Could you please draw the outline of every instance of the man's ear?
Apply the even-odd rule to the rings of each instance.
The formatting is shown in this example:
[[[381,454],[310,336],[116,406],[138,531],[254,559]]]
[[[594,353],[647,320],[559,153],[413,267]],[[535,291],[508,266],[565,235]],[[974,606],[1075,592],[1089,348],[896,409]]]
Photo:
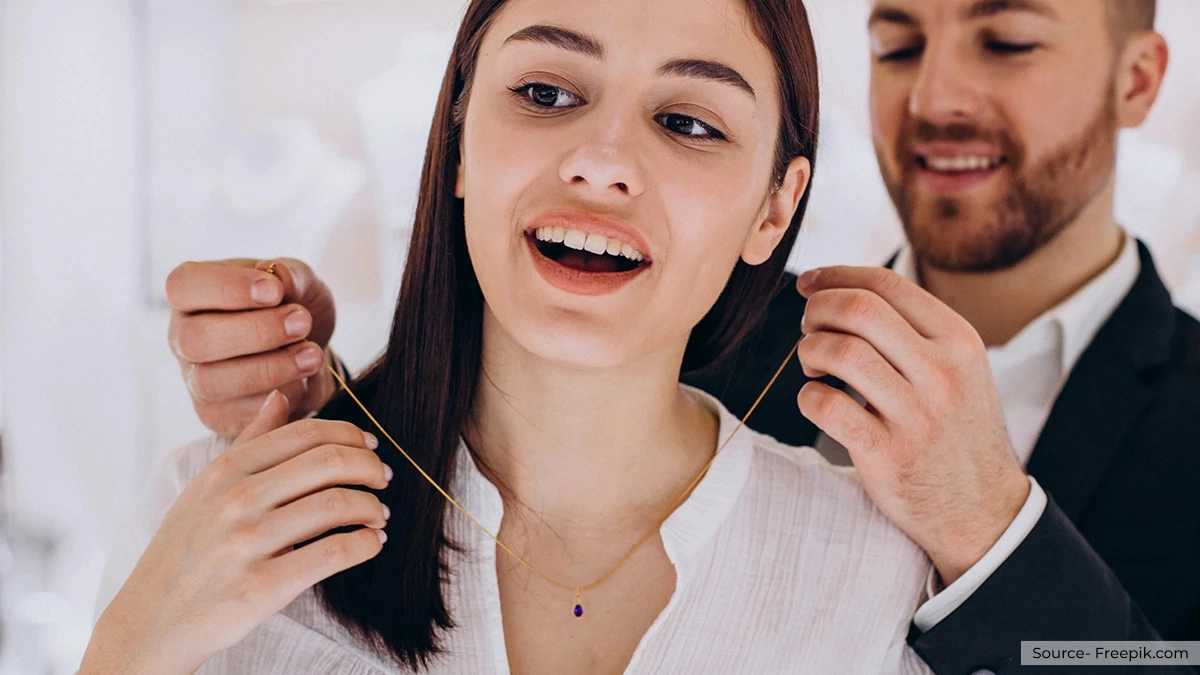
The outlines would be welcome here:
[[[1121,128],[1138,127],[1144,122],[1158,95],[1169,62],[1169,50],[1165,40],[1158,32],[1146,31],[1129,37],[1117,65],[1116,100],[1117,121]]]
[[[808,158],[798,157],[791,161],[780,185],[769,194],[760,221],[751,232],[741,255],[742,260],[750,265],[759,265],[769,259],[787,231],[809,184],[811,173],[811,164]]]

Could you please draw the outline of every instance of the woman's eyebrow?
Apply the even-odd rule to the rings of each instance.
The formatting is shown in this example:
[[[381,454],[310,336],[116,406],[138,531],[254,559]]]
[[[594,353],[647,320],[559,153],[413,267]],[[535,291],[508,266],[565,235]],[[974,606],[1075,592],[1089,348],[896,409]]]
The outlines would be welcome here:
[[[597,40],[581,33],[557,26],[538,24],[521,29],[507,38],[503,45],[515,42],[531,42],[555,47],[601,60],[605,57],[605,50],[602,44]],[[722,63],[699,59],[672,59],[658,69],[658,74],[704,79],[730,85],[748,94],[752,99],[756,98],[754,90],[744,77],[734,69]]]
[[[597,59],[603,59],[605,50],[602,44],[595,39],[565,28],[548,25],[533,25],[522,29],[511,35],[505,40],[504,45],[514,42],[532,42],[560,48]]]
[[[755,91],[742,75],[732,68],[719,62],[695,59],[673,59],[659,68],[658,73],[662,75],[672,75],[704,79],[730,85],[748,94],[752,99],[756,99]]]

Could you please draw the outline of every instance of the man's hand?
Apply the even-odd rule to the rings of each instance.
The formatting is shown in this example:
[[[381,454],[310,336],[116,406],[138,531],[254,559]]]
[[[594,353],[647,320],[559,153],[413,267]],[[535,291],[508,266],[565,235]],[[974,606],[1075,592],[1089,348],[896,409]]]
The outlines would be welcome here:
[[[868,493],[884,514],[927,552],[947,586],[975,564],[995,543],[1011,523],[1028,497],[1030,484],[1015,457],[1006,432],[1003,412],[982,340],[968,322],[923,289],[885,268],[829,267],[802,275],[797,288],[808,299],[797,354],[808,377],[835,376],[850,385],[867,403],[865,408],[847,394],[819,382],[808,382],[797,395],[800,412],[847,449]]]
[[[168,343],[180,364],[198,416],[207,427],[224,436],[236,438],[255,417],[269,391],[278,389],[291,402],[290,417],[293,421],[321,408],[335,392],[335,382],[323,366],[327,345],[334,329],[336,317],[332,295],[306,264],[293,259],[263,260],[238,259],[223,261],[182,264],[170,273],[165,289],[172,308]],[[274,276],[266,271],[273,262],[276,266]]]

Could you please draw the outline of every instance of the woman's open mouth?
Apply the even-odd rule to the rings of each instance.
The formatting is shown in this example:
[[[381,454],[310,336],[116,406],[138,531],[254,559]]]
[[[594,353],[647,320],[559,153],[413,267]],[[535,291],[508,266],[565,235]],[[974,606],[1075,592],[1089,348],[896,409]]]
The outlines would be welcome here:
[[[611,273],[626,272],[636,269],[645,262],[645,256],[629,244],[597,234],[588,234],[581,231],[559,227],[543,227],[528,232],[527,236],[532,237],[539,252],[546,257],[567,267],[583,272]]]
[[[628,244],[593,233],[589,234],[560,227],[546,227],[527,231],[525,237],[536,267],[543,278],[554,286],[572,293],[590,296],[605,295],[622,287],[650,266],[650,261],[641,253]]]

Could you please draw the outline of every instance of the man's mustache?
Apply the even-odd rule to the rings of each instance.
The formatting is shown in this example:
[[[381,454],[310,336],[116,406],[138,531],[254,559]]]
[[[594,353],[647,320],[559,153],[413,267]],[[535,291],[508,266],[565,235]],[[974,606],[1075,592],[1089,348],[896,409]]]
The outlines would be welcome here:
[[[1016,164],[1022,156],[1021,147],[1004,129],[986,129],[974,124],[961,123],[941,125],[925,120],[915,120],[906,124],[898,140],[898,156],[902,158],[912,156],[914,147],[920,143],[937,142],[958,142],[977,141],[996,145],[1010,164]]]
[[[919,142],[930,142],[941,141],[958,142],[980,140],[991,142],[1001,140],[1002,134],[996,131],[990,131],[986,132],[976,125],[965,124],[938,125],[925,121],[916,123],[915,128],[905,135]]]

